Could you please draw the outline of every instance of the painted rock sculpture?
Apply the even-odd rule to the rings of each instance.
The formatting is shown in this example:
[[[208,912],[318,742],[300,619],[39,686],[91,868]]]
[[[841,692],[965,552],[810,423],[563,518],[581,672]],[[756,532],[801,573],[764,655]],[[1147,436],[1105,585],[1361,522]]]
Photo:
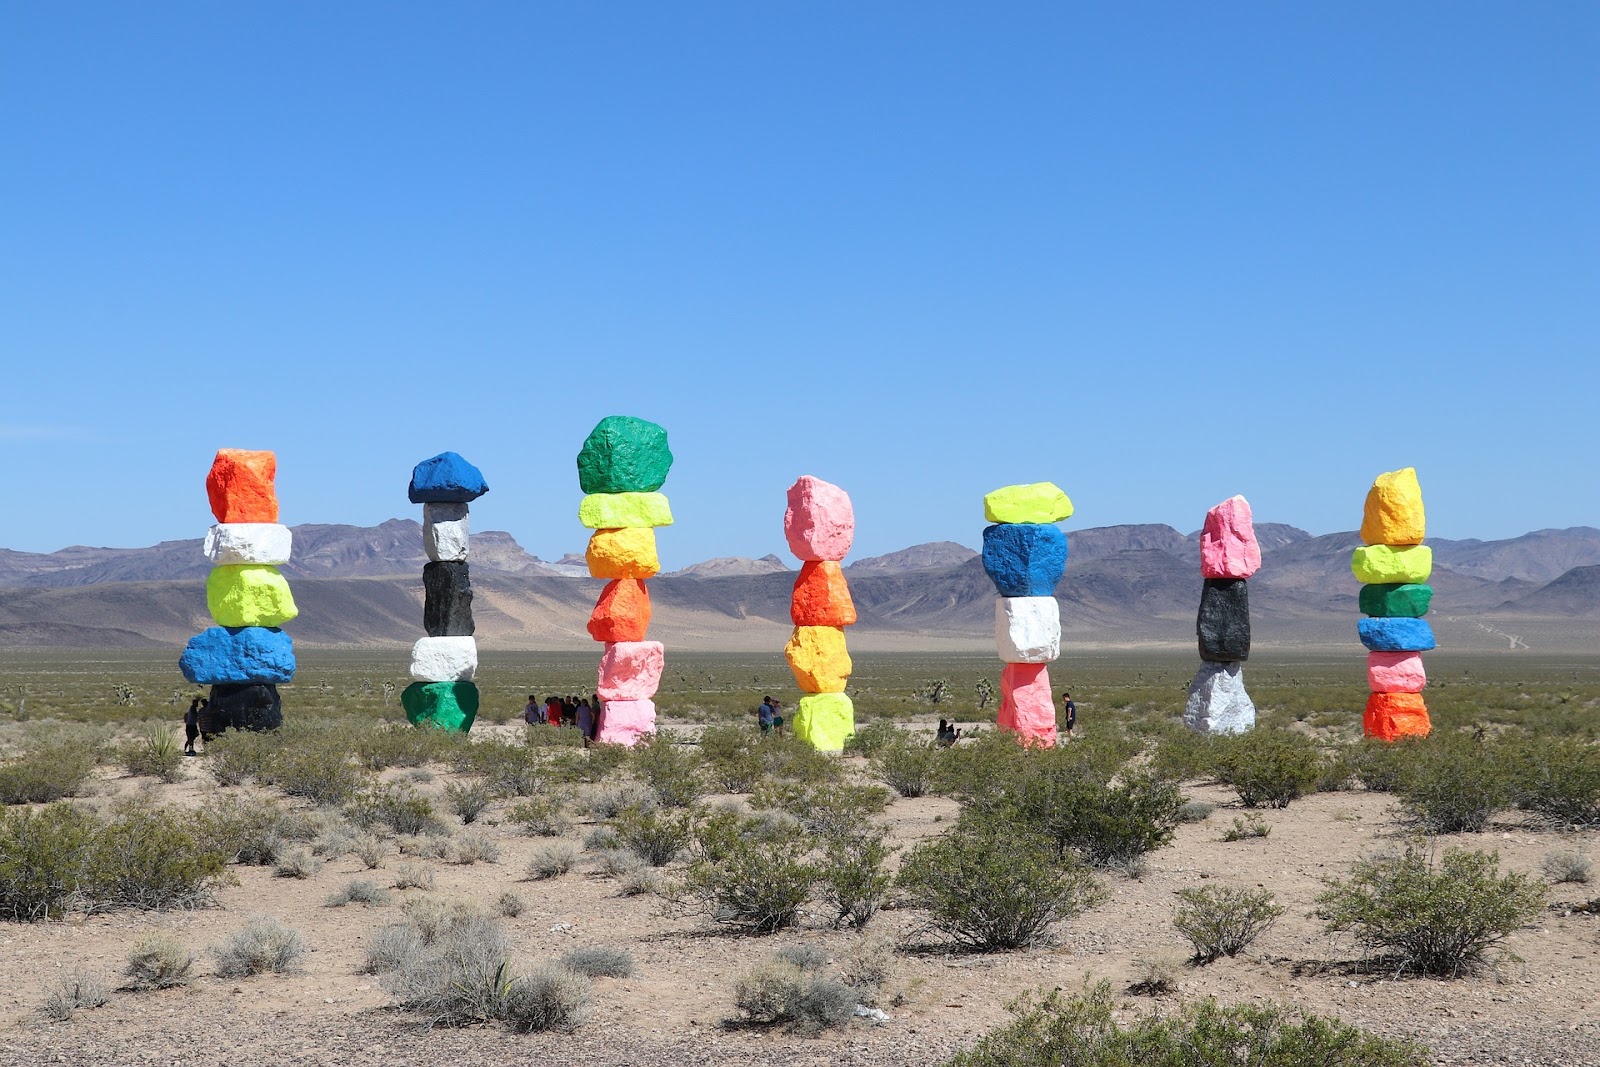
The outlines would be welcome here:
[[[1068,550],[1066,535],[1054,524],[1071,517],[1074,507],[1064,491],[1051,482],[1002,487],[984,496],[984,516],[992,524],[983,531],[982,563],[999,595],[996,603],[995,624],[997,652],[1005,664],[1001,676],[1001,704],[996,721],[1000,728],[1015,733],[1022,744],[1053,746],[1057,740],[1055,704],[1046,664],[1059,657],[1061,630],[1059,604],[1053,595],[1064,574]]]
[[[646,581],[660,571],[654,528],[673,524],[668,498],[660,492],[673,462],[664,427],[632,416],[609,416],[597,423],[575,458],[583,497],[579,505],[579,523],[593,531],[585,554],[591,576],[608,580],[587,623],[590,636],[605,645],[597,675],[596,741],[632,747],[656,732],[654,699],[664,669],[664,645],[646,640],[652,612]]]
[[[1427,680],[1420,653],[1436,647],[1432,628],[1423,618],[1430,608],[1433,590],[1426,583],[1431,573],[1432,551],[1421,543],[1425,535],[1425,514],[1419,482],[1414,467],[1378,475],[1367,495],[1361,527],[1362,546],[1353,552],[1352,573],[1364,584],[1359,599],[1360,609],[1367,617],[1358,621],[1357,634],[1368,651],[1369,696],[1362,721],[1365,734],[1387,741],[1430,733],[1431,723],[1422,693]]]
[[[855,526],[852,501],[842,488],[808,474],[799,478],[788,490],[783,532],[791,550],[803,562],[791,595],[791,618],[795,628],[784,653],[803,696],[791,721],[795,735],[820,751],[839,752],[854,733],[854,704],[845,691],[853,667],[843,630],[858,620],[841,563],[852,545]]]
[[[277,522],[279,506],[275,488],[276,456],[270,451],[220,449],[205,480],[208,498],[216,522],[206,534],[202,550],[213,565],[206,586],[207,607],[217,624],[189,640],[178,664],[188,682],[211,687],[199,728],[208,736],[230,729],[275,729],[282,725],[281,699],[276,686],[291,681],[297,666],[291,638],[279,628],[299,614],[288,584],[276,568],[290,560],[292,531]]]
[[[457,453],[445,452],[416,464],[408,488],[408,500],[423,507],[422,540],[429,561],[423,568],[424,605],[423,623],[426,636],[415,643],[409,669],[413,682],[401,695],[402,706],[410,723],[464,732],[471,729],[479,706],[479,694],[474,680],[478,663],[468,558],[470,549],[469,504],[490,490],[480,470]]]
[[[1241,733],[1254,727],[1257,712],[1244,686],[1242,663],[1249,657],[1251,634],[1247,579],[1260,569],[1261,555],[1249,502],[1237,495],[1209,509],[1201,532],[1200,557],[1203,586],[1196,627],[1201,665],[1189,687],[1184,714],[1185,724],[1198,733]]]

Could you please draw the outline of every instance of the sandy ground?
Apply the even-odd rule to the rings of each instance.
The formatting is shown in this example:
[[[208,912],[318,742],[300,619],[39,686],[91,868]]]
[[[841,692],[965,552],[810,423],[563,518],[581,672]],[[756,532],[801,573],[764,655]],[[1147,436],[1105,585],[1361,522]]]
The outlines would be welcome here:
[[[595,980],[590,1023],[574,1035],[513,1035],[493,1026],[427,1031],[393,1008],[376,979],[356,972],[370,932],[398,917],[398,902],[423,891],[397,892],[392,905],[325,907],[325,896],[356,878],[391,884],[399,854],[370,872],[351,856],[334,860],[308,881],[277,878],[269,868],[237,868],[239,882],[216,893],[216,906],[178,913],[126,912],[46,923],[0,925],[0,1064],[337,1065],[458,1061],[473,1064],[806,1064],[923,1065],[934,1063],[1006,1018],[1004,1003],[1026,989],[1078,988],[1085,978],[1108,978],[1120,992],[1139,978],[1141,959],[1169,960],[1178,976],[1178,994],[1159,998],[1123,994],[1126,1012],[1169,1010],[1179,999],[1211,995],[1230,1001],[1284,1001],[1388,1034],[1417,1037],[1445,1064],[1600,1065],[1600,917],[1562,909],[1600,895],[1599,885],[1553,886],[1553,908],[1509,941],[1521,962],[1505,960],[1492,972],[1451,981],[1363,973],[1344,964],[1359,954],[1349,942],[1329,939],[1309,912],[1325,878],[1344,874],[1353,859],[1398,842],[1400,832],[1389,797],[1360,793],[1321,794],[1263,814],[1271,836],[1226,844],[1219,839],[1238,811],[1227,788],[1191,785],[1189,796],[1223,805],[1204,822],[1180,826],[1175,843],[1154,853],[1140,879],[1108,876],[1109,902],[1064,927],[1053,949],[988,956],[921,951],[899,954],[887,1024],[857,1024],[816,1038],[732,1027],[734,977],[781,945],[816,943],[841,957],[858,935],[826,929],[818,913],[798,929],[763,938],[728,936],[702,919],[664,917],[653,897],[622,897],[587,857],[570,874],[540,883],[522,880],[536,843],[509,825],[477,824],[504,847],[499,863],[456,867],[437,860],[437,892],[492,900],[505,889],[525,897],[527,910],[507,922],[520,962],[527,964],[589,943],[622,946],[637,960],[636,978]],[[231,980],[215,977],[207,955],[190,987],[157,992],[116,991],[110,1003],[59,1025],[38,1014],[48,982],[77,966],[117,974],[134,939],[152,929],[169,930],[197,951],[218,942],[257,912],[276,917],[303,932],[311,950],[297,974]],[[1269,887],[1289,912],[1243,956],[1197,969],[1184,962],[1189,946],[1171,927],[1175,890],[1210,883]],[[1556,846],[1600,854],[1596,834],[1538,833],[1513,822],[1439,843],[1498,848],[1506,867],[1532,872]],[[948,828],[958,808],[948,799],[895,800],[884,816],[897,843],[904,844]],[[916,911],[881,912],[867,935],[908,940],[918,928]],[[191,804],[216,789],[191,760],[191,781],[155,790],[165,800]],[[107,793],[149,787],[145,782],[114,778],[103,785]],[[437,794],[449,777],[442,774],[423,789]]]

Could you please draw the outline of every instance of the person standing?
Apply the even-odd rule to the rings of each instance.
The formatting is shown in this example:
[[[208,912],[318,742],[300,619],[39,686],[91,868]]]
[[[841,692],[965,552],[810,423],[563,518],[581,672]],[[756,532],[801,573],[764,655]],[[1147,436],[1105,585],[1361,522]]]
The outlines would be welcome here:
[[[184,718],[185,736],[186,740],[184,752],[186,756],[196,756],[195,742],[199,735],[199,721],[201,708],[205,702],[203,698],[197,697],[192,700]]]
[[[594,719],[594,713],[588,698],[580,698],[575,711],[575,722],[581,736],[584,746],[588,747],[593,737]]]
[[[782,737],[784,732],[784,719],[782,713],[782,705],[780,701],[773,700],[771,706],[773,729],[779,737]]]
[[[764,735],[771,733],[773,726],[773,716],[772,697],[764,696],[758,711],[758,720],[760,733]]]
[[[523,713],[525,724],[532,725],[542,723],[544,718],[542,708],[535,694],[529,694]]]
[[[1070,692],[1063,692],[1063,727],[1065,735],[1068,739],[1074,738],[1077,712],[1076,706],[1071,697]]]

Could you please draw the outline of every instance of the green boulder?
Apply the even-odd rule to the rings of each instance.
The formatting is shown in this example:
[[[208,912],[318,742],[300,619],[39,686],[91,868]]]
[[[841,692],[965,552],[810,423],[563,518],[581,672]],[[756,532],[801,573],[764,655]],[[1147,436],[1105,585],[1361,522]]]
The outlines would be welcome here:
[[[473,682],[447,681],[443,682],[414,682],[402,692],[401,703],[409,721],[414,725],[424,725],[463,732],[469,731],[479,709],[479,690]]]
[[[629,416],[608,416],[599,422],[586,440],[577,457],[577,464],[581,488],[585,494],[654,493],[664,484],[673,460],[665,429],[655,423]]]
[[[1363,585],[1359,595],[1359,608],[1363,614],[1374,617],[1406,617],[1419,618],[1427,614],[1433,593],[1431,586],[1424,584],[1407,584],[1388,583]]]

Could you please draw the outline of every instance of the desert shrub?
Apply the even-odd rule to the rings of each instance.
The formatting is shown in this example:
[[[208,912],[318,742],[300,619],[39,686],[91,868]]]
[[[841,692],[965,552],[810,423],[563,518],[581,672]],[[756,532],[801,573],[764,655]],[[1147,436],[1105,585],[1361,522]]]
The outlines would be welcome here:
[[[385,924],[374,932],[367,944],[360,973],[377,974],[396,969],[409,960],[421,955],[425,948],[424,940],[414,923],[407,921]]]
[[[461,746],[457,754],[456,766],[459,771],[479,776],[492,791],[498,795],[531,796],[544,791],[556,780],[542,752],[537,748],[509,744],[496,740]]]
[[[1010,1006],[1014,1019],[983,1036],[976,1045],[946,1061],[945,1067],[1041,1067],[1070,1064],[1074,1067],[1126,1067],[1133,1064],[1161,1064],[1176,1067],[1246,1063],[1272,1067],[1426,1067],[1432,1060],[1425,1049],[1413,1043],[1371,1035],[1339,1020],[1299,1014],[1281,1006],[1244,1004],[1224,1006],[1209,998],[1186,1006],[1176,1013],[1136,1017],[1124,1027],[1114,1014],[1117,1006],[1109,982],[1101,982],[1070,998],[1058,990],[1041,996],[1024,996]]]
[[[624,782],[612,787],[597,789],[588,798],[587,805],[589,812],[601,818],[610,819],[630,808],[648,809],[657,806],[654,793],[639,783],[633,782]]]
[[[632,956],[624,950],[607,946],[583,946],[569,951],[561,957],[561,965],[572,971],[591,977],[605,977],[624,978],[632,976],[635,971],[635,963]]]
[[[527,869],[528,878],[535,880],[552,878],[568,872],[576,862],[579,851],[568,841],[553,841],[536,846],[531,855]]]
[[[631,809],[620,814],[611,825],[621,846],[638,856],[651,866],[660,867],[672,862],[688,844],[691,832],[691,820],[686,814],[676,815],[654,809]]]
[[[53,803],[64,798],[81,795],[97,764],[98,752],[94,749],[65,744],[50,744],[42,746],[0,763],[0,803],[8,805]]]
[[[873,772],[882,782],[902,797],[910,798],[919,797],[931,790],[939,758],[943,751],[930,741],[915,739],[897,730],[897,736],[880,747],[872,762]]]
[[[1212,735],[1198,734],[1185,727],[1174,729],[1158,740],[1150,757],[1150,768],[1162,777],[1181,782],[1208,778],[1213,775],[1217,745]]]
[[[878,911],[893,885],[893,879],[884,866],[892,850],[885,843],[886,831],[875,828],[849,836],[836,836],[826,840],[821,857],[817,862],[818,879],[821,896],[835,911],[834,923],[863,928]]]
[[[799,739],[790,734],[781,736],[769,735],[763,739],[759,747],[765,778],[812,786],[819,786],[843,781],[843,772],[838,759],[819,751],[808,742]]]
[[[176,731],[166,724],[157,724],[143,736],[122,746],[117,752],[118,760],[130,775],[156,777],[168,783],[181,780],[183,776],[181,769],[184,761],[183,746]]]
[[[137,939],[130,950],[124,972],[135,989],[161,989],[184,985],[191,980],[196,956],[172,935],[164,933],[150,933]]]
[[[41,1007],[42,1014],[51,1021],[62,1022],[70,1020],[79,1008],[96,1008],[105,1005],[110,1000],[106,978],[99,972],[86,970],[80,967],[60,976],[47,986],[45,1000]]]
[[[729,724],[707,726],[701,733],[698,742],[701,754],[705,761],[707,777],[726,793],[747,793],[764,776],[765,768],[759,746],[759,735],[748,727]]]
[[[350,849],[351,854],[357,857],[368,870],[380,868],[388,852],[388,843],[372,833],[355,838]]]
[[[265,780],[267,769],[278,753],[281,743],[277,736],[250,731],[231,731],[209,741],[206,746],[205,766],[220,786],[229,787],[241,785],[250,780]]]
[[[66,803],[55,803],[40,809],[0,810],[0,919],[30,921],[60,915],[80,888],[82,866],[98,826],[98,820]]]
[[[314,856],[306,848],[294,847],[283,851],[278,857],[274,865],[274,874],[279,877],[302,879],[312,877],[321,871],[323,865],[322,861]]]
[[[284,746],[258,773],[257,778],[291,796],[303,797],[319,805],[336,806],[348,802],[364,784],[365,776],[342,749],[313,746],[301,748]]]
[[[625,765],[630,751],[627,747],[618,744],[602,743],[595,743],[585,750],[581,750],[582,762],[576,765],[580,780],[593,783],[601,782]]]
[[[1183,823],[1195,823],[1205,821],[1217,808],[1217,804],[1196,800],[1188,800],[1179,808],[1178,820]]]
[[[1531,739],[1515,746],[1513,790],[1519,807],[1554,825],[1588,827],[1600,825],[1600,749],[1593,744],[1570,740]]]
[[[231,861],[244,865],[270,865],[276,861],[279,853],[291,842],[308,840],[316,833],[313,823],[301,813],[291,811],[271,800],[244,800],[234,796],[222,796],[212,800],[200,813],[198,818],[208,836],[219,844]]]
[[[1345,756],[1354,777],[1369,792],[1394,793],[1400,786],[1402,781],[1415,762],[1416,752],[1422,743],[1421,739],[1409,738],[1394,742],[1387,742],[1368,737],[1363,739],[1346,751]]]
[[[583,846],[585,850],[597,852],[618,848],[621,844],[621,839],[615,830],[608,826],[595,826],[585,837]]]
[[[221,944],[210,949],[216,960],[216,974],[226,978],[242,977],[265,973],[281,973],[289,971],[307,950],[303,939],[299,932],[270,917],[257,915],[249,919],[244,927],[232,934]]]
[[[638,871],[650,869],[643,859],[630,850],[622,848],[603,851],[597,854],[597,870],[603,877],[620,878]]]
[[[1028,947],[1045,943],[1053,926],[1103,901],[1107,894],[1084,866],[1062,855],[1049,837],[1008,824],[963,819],[951,833],[913,848],[901,868],[896,881],[914,905],[930,912],[930,925],[963,947],[988,952]]]
[[[1271,834],[1271,826],[1257,814],[1252,812],[1243,817],[1235,817],[1231,827],[1225,830],[1221,836],[1223,842],[1229,843],[1256,838],[1265,838]]]
[[[139,801],[120,804],[95,831],[82,865],[79,886],[79,904],[87,911],[100,911],[118,907],[153,909],[194,906],[208,899],[211,888],[222,880],[228,856],[223,846],[208,838],[204,825],[178,810],[163,808]]]
[[[1071,851],[1094,867],[1119,866],[1170,841],[1185,800],[1177,783],[1144,771],[1130,772],[1111,785],[1080,773],[1070,762],[1062,760],[1041,764],[1019,775],[1010,788],[976,800],[968,806],[974,817],[1022,824],[1052,840],[1059,855]]]
[[[329,896],[325,902],[327,907],[340,907],[353,903],[369,905],[387,905],[391,900],[390,894],[369,880],[352,880],[339,890]]]
[[[462,835],[455,840],[450,855],[450,862],[461,865],[471,865],[479,862],[492,863],[498,862],[501,854],[500,846],[491,838],[481,833],[469,832]]]
[[[427,763],[447,758],[454,739],[446,730],[420,729],[407,725],[394,724],[360,731],[355,735],[352,745],[355,757],[363,767],[373,771],[379,771],[392,767],[419,767]]]
[[[1545,854],[1541,862],[1541,870],[1545,878],[1553,884],[1573,883],[1584,884],[1590,881],[1593,870],[1593,861],[1585,854],[1570,850],[1553,850]]]
[[[498,921],[483,915],[471,915],[442,927],[431,941],[425,938],[423,950],[401,958],[393,968],[382,973],[381,982],[403,1008],[419,1013],[432,1025],[463,1025],[497,1018],[512,977],[509,967],[510,943]]]
[[[566,797],[557,795],[539,795],[513,806],[505,815],[506,821],[514,824],[525,833],[533,836],[560,837],[573,829],[573,821],[566,811]]]
[[[399,841],[400,852],[404,855],[425,859],[443,860],[448,858],[452,853],[454,846],[453,838],[447,833],[426,833]]]
[[[1260,727],[1243,734],[1215,739],[1213,766],[1217,779],[1233,787],[1246,807],[1263,806],[1281,808],[1313,789],[1322,771],[1322,758],[1313,742],[1303,735],[1291,731]]]
[[[704,762],[697,752],[685,746],[678,745],[665,735],[659,733],[633,749],[629,761],[633,771],[652,791],[660,804],[667,807],[687,807],[704,795],[706,790],[702,774]]]
[[[853,1015],[856,999],[855,991],[840,981],[822,977],[787,962],[771,961],[740,974],[735,983],[735,1002],[742,1021],[749,1025],[767,1025],[784,1024],[797,1032],[812,1033],[845,1025]]]
[[[420,897],[405,902],[401,907],[405,916],[422,938],[424,944],[430,945],[443,936],[455,925],[488,916],[486,910],[476,898],[453,896],[439,897]]]
[[[358,795],[349,807],[349,817],[356,823],[364,827],[385,826],[397,834],[420,834],[442,830],[442,825],[435,815],[432,801],[410,786],[391,783],[374,786]]]
[[[583,1022],[590,995],[590,983],[587,977],[564,967],[543,964],[514,979],[504,991],[499,1007],[499,1017],[512,1029],[519,1032],[573,1031]]]
[[[1381,952],[1396,968],[1451,978],[1481,962],[1485,952],[1541,911],[1545,898],[1544,886],[1533,878],[1512,871],[1501,877],[1497,853],[1449,848],[1436,866],[1420,846],[1411,845],[1399,856],[1364,860],[1354,863],[1349,881],[1333,880],[1317,899],[1318,915],[1329,923],[1331,931],[1351,931],[1359,943]]]
[[[859,991],[862,999],[869,1004],[875,1000],[879,991],[893,979],[896,968],[896,957],[894,942],[885,938],[862,937],[856,939],[844,953],[839,961],[840,977],[849,985]]]
[[[866,825],[872,815],[882,812],[888,805],[891,795],[884,787],[839,783],[806,783],[779,780],[762,783],[750,796],[751,807],[781,812],[789,816],[810,833],[827,838],[852,835]]]
[[[412,888],[432,891],[436,884],[436,869],[423,863],[400,863],[396,869],[393,887],[402,890]]]
[[[1411,765],[1395,788],[1406,816],[1422,830],[1433,833],[1481,832],[1495,814],[1512,806],[1513,781],[1500,746],[1464,735],[1434,735],[1416,747]]]
[[[799,944],[779,947],[772,952],[772,959],[778,962],[789,964],[803,971],[812,972],[819,971],[827,964],[829,957],[827,951],[819,945],[811,943]]]
[[[792,925],[818,879],[817,867],[808,860],[810,842],[799,828],[787,825],[775,825],[727,810],[710,815],[696,826],[690,842],[691,859],[678,892],[679,902],[710,916],[714,921],[757,933],[769,933]]]
[[[620,872],[617,877],[619,895],[626,897],[655,894],[661,892],[662,882],[655,869],[640,864],[640,866]]]
[[[445,798],[452,811],[465,824],[472,824],[494,800],[494,793],[482,779],[474,779],[465,782],[451,783],[445,786]]]
[[[1193,946],[1195,963],[1208,964],[1222,956],[1235,956],[1271,927],[1286,909],[1276,904],[1272,892],[1264,890],[1257,891],[1221,886],[1177,890],[1177,895],[1182,902],[1173,919],[1173,925]]]
[[[877,721],[863,725],[858,725],[857,731],[846,740],[844,748],[845,753],[861,755],[870,759],[876,756],[885,746],[898,738],[902,731],[891,722]]]

